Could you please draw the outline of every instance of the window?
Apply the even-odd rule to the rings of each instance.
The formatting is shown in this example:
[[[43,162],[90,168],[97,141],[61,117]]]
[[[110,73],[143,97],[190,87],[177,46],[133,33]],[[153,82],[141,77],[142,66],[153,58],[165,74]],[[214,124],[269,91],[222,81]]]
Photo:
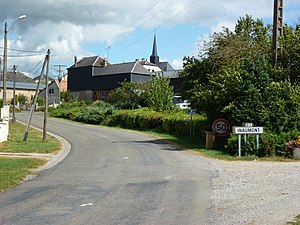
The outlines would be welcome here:
[[[49,90],[49,94],[54,94],[54,89],[52,88],[50,89]]]

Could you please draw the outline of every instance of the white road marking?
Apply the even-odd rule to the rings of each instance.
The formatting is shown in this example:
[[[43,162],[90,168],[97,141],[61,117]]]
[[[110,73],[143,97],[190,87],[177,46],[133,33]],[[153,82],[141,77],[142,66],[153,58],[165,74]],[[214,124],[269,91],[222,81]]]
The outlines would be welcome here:
[[[85,204],[81,204],[80,206],[82,207],[91,206],[95,203],[89,203]]]

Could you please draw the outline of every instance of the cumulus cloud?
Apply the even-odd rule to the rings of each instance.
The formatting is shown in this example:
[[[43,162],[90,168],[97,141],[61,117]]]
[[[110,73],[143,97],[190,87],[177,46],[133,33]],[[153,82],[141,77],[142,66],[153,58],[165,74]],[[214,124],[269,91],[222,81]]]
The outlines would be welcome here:
[[[3,30],[3,23],[24,14],[28,15],[27,21],[9,22],[10,38],[10,47],[46,52],[49,47],[53,54],[52,59],[58,61],[69,64],[73,62],[73,55],[84,56],[95,54],[95,48],[89,48],[88,46],[93,45],[105,47],[110,46],[122,39],[128,36],[137,30],[146,30],[145,32],[158,28],[194,24],[211,32],[220,31],[223,26],[231,28],[239,17],[248,14],[261,18],[271,18],[273,11],[273,1],[267,0],[255,0],[251,1],[245,0],[216,0],[212,1],[202,0],[195,1],[191,0],[143,0],[142,2],[138,0],[129,0],[125,1],[117,0],[112,1],[102,0],[62,0],[58,1],[50,0],[1,0],[0,14],[1,30]],[[290,0],[284,3],[289,13],[289,18],[295,20],[298,11],[299,16],[299,0]],[[19,63],[27,64],[35,61],[36,63],[41,59],[37,57],[24,60],[13,59]],[[163,56],[169,58],[174,66],[178,67],[180,60],[170,58],[170,56]],[[0,38],[0,45],[4,38]],[[186,51],[193,52],[193,48]],[[296,12],[295,10],[296,5],[298,7]]]

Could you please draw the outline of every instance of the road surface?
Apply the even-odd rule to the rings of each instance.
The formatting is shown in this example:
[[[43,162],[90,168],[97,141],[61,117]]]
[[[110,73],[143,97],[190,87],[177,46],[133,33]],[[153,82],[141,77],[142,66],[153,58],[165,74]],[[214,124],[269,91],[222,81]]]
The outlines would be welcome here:
[[[180,150],[153,137],[140,134],[112,128],[105,128],[48,118],[48,130],[67,139],[71,145],[71,150],[69,154],[61,163],[50,169],[39,172],[35,179],[25,182],[14,189],[0,194],[0,225],[11,224],[15,225],[36,224],[67,224],[74,225],[78,224],[117,225],[127,224],[131,225],[140,224],[151,225],[155,224],[164,225],[201,225],[209,224],[210,211],[211,205],[209,198],[212,180],[216,172],[208,160]],[[43,114],[34,114],[32,125],[41,128],[43,123]],[[26,122],[29,114],[21,113],[16,115],[18,120]]]

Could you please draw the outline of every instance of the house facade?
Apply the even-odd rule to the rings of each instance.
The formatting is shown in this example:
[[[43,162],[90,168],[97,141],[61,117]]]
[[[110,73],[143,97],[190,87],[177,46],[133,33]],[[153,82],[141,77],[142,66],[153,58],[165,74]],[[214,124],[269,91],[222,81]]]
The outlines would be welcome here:
[[[177,94],[181,87],[182,79],[178,79],[178,70],[176,70],[167,62],[160,62],[157,52],[156,35],[154,37],[152,53],[150,57],[150,61],[144,60],[146,59],[138,60],[138,59],[133,62],[129,62],[116,64],[111,64],[105,59],[98,56],[86,57],[77,62],[77,58],[75,56],[75,62],[68,70],[68,89],[74,97],[80,100],[90,101],[101,100],[106,100],[109,93],[113,90],[121,86],[121,82],[146,82],[154,75],[162,75],[170,77],[171,83]]]
[[[143,67],[139,60],[134,61],[136,62],[131,62],[116,64],[110,64],[104,59],[98,56],[93,56],[91,57],[84,58],[78,62],[75,61],[74,65],[68,68],[68,89],[73,95],[75,97],[81,100],[91,101],[100,100],[106,100],[108,94],[113,90],[121,86],[121,82],[147,82],[154,73]]]
[[[15,93],[17,97],[20,94],[24,95],[28,100],[29,101],[33,98],[36,93],[37,85],[31,78],[19,72],[17,72],[15,76]],[[10,72],[7,72],[7,77],[6,88],[7,86],[6,97],[8,102],[11,102],[13,98],[13,91],[14,87],[13,78],[13,72],[8,71]],[[3,96],[3,81],[2,74],[1,72],[0,79],[0,97],[2,100]],[[41,85],[39,89],[40,90],[44,89],[44,85]]]

